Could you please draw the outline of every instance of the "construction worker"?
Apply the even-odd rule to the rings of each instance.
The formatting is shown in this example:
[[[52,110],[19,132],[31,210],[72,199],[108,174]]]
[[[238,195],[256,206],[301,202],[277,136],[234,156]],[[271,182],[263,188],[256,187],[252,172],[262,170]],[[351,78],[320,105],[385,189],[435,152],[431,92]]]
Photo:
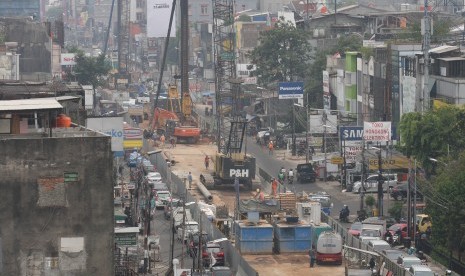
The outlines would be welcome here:
[[[257,192],[254,198],[259,200],[261,202],[265,201],[264,200],[264,196],[263,192],[259,189],[257,189],[256,192]]]
[[[164,148],[165,143],[165,139],[166,139],[163,133],[160,137],[160,139],[161,147]]]
[[[193,181],[193,177],[191,173],[192,172],[189,172],[187,178],[187,179],[189,183],[189,189],[191,189],[192,181]]]
[[[272,141],[271,141],[268,143],[269,155],[273,155],[273,152],[274,146]]]
[[[210,160],[207,154],[205,157],[205,160],[204,161],[206,170],[208,170],[209,166],[209,160]]]
[[[271,186],[272,190],[272,195],[275,196],[277,195],[278,181],[274,178],[270,179],[272,180]]]

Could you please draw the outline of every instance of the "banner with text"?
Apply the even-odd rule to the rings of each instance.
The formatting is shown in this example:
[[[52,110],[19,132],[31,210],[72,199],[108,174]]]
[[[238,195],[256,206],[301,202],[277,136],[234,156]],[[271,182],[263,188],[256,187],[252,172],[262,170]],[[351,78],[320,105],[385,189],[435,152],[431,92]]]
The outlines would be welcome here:
[[[365,141],[378,142],[386,142],[391,141],[391,122],[385,122],[382,121],[378,122],[364,122],[364,125],[363,138]]]
[[[301,99],[303,98],[304,88],[304,83],[302,82],[280,82],[278,87],[278,91],[279,99]]]

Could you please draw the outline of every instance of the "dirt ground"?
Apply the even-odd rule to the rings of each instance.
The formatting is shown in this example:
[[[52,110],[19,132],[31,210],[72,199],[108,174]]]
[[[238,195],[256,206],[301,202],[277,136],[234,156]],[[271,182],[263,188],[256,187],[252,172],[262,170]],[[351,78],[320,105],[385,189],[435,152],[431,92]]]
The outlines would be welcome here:
[[[179,175],[187,175],[190,171],[193,176],[193,182],[190,192],[200,200],[206,200],[197,188],[197,184],[199,181],[200,174],[212,173],[214,165],[213,164],[217,149],[215,145],[205,144],[188,145],[184,144],[179,144],[172,148],[166,145],[163,150],[166,157],[171,160],[175,160],[175,164],[172,168],[173,172]],[[235,204],[235,192],[232,186],[225,186],[218,190],[209,190],[213,197],[213,201],[212,203],[218,206],[227,205],[232,216]],[[241,190],[240,195],[241,198],[249,198],[254,195],[249,191],[245,191]],[[205,155],[210,156],[210,163],[208,171],[204,164]]]
[[[329,265],[319,266],[315,264],[315,267],[311,268],[309,266],[309,257],[305,254],[280,254],[278,255],[247,255],[243,256],[246,261],[256,269],[259,275],[273,276],[313,275],[321,275],[344,276],[344,265],[335,266]]]
[[[301,275],[344,275],[344,266],[317,266],[313,268],[309,269],[309,258],[307,254],[281,254],[277,255],[247,255],[243,257],[258,271],[260,275],[272,276]],[[166,157],[177,162],[172,168],[172,171],[179,175],[185,175],[190,171],[193,175],[193,184],[190,192],[200,200],[206,200],[198,190],[196,186],[201,173],[211,173],[213,170],[213,162],[216,152],[216,146],[207,144],[187,145],[179,144],[174,148],[169,148],[167,145],[163,150]],[[233,188],[228,186],[218,190],[210,190],[213,197],[213,202],[216,206],[227,204],[230,214],[233,215],[235,199],[235,192]],[[253,193],[249,191],[241,191],[240,195],[243,199],[252,197]],[[204,162],[205,155],[209,156],[211,160],[209,170],[205,169]]]

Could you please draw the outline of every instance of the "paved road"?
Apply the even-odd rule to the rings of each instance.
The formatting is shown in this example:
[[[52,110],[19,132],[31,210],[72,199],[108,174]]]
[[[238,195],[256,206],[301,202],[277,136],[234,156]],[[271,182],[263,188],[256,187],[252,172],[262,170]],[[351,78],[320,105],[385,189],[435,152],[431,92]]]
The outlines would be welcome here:
[[[331,216],[338,216],[339,212],[342,208],[344,204],[348,205],[351,212],[351,218],[356,217],[356,212],[360,207],[360,196],[357,194],[343,192],[339,182],[325,182],[316,180],[318,181],[315,183],[310,183],[303,184],[295,182],[295,189],[298,193],[304,191],[308,193],[312,193],[320,191],[325,191],[331,195],[332,202],[334,205]],[[296,167],[296,161],[278,159],[274,156],[270,156],[267,149],[262,147],[256,143],[254,139],[250,137],[247,137],[247,153],[256,157],[257,165],[271,175],[276,176],[282,166],[287,169]],[[385,211],[390,204],[385,201]]]

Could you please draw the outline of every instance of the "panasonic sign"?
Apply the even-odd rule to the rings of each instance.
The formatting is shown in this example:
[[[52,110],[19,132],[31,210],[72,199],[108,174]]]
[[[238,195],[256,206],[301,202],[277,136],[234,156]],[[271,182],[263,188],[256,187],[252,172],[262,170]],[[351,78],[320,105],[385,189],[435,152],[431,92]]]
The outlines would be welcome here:
[[[230,169],[230,177],[248,177],[249,175],[249,170],[247,169]]]
[[[303,97],[304,87],[304,83],[302,82],[280,82],[278,87],[279,91],[278,90],[279,99],[302,99]]]

